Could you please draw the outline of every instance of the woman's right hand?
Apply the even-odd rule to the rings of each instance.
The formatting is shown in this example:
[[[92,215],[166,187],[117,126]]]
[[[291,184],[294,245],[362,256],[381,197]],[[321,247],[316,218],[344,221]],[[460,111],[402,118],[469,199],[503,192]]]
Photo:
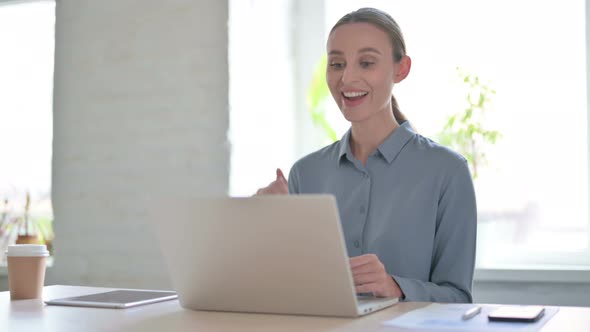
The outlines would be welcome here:
[[[283,174],[282,170],[277,167],[276,174],[276,179],[267,186],[259,189],[256,193],[256,195],[274,195],[287,194],[289,193],[288,188],[288,183]]]

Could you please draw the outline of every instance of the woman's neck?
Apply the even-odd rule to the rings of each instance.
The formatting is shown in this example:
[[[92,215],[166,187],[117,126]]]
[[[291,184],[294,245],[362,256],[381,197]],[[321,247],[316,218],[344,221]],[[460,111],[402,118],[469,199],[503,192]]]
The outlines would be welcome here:
[[[356,158],[365,166],[369,156],[400,126],[391,112],[386,110],[375,114],[365,121],[352,123],[350,142],[351,151]]]

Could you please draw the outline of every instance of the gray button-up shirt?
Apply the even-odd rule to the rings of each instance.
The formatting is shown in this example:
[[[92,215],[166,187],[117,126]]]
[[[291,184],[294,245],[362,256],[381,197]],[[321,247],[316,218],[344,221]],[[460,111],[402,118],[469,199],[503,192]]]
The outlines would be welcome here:
[[[295,194],[333,194],[337,201],[348,253],[350,257],[368,253],[376,254],[400,287],[407,301],[472,302],[471,290],[474,271],[477,217],[474,188],[465,158],[454,152],[414,132],[406,121],[388,137],[369,158],[365,166],[352,155],[350,147],[350,130],[337,142],[302,158],[293,165],[289,175],[289,192]]]

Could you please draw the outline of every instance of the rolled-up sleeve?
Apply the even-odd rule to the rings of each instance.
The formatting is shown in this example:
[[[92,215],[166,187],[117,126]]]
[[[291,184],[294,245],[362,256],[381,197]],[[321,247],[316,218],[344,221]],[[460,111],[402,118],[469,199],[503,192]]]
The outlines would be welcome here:
[[[437,211],[436,226],[433,249],[433,256],[430,271],[430,281],[425,281],[392,275],[404,294],[405,301],[460,302],[469,303],[473,301],[471,292],[475,261],[475,253],[477,226],[477,214],[475,194],[473,184],[467,164],[462,162],[447,178],[441,189]]]

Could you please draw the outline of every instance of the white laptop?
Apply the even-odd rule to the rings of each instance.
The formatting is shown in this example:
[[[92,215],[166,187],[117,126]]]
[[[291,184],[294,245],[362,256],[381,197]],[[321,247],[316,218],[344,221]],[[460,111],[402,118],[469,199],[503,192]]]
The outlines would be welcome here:
[[[174,290],[178,293],[180,303],[184,308],[201,310],[355,317],[377,311],[398,302],[397,298],[356,297],[355,291],[335,198],[330,195],[274,195],[242,198],[224,197],[161,201],[149,216],[153,221]]]

